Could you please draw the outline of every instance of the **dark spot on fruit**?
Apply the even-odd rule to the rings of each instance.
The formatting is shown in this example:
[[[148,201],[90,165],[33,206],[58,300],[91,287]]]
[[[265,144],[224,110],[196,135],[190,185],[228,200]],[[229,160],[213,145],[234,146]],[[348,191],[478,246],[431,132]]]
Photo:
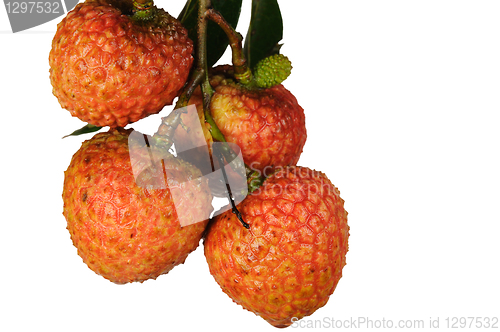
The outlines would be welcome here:
[[[312,268],[309,269],[310,273],[314,273],[316,271]]]
[[[82,202],[85,202],[87,198],[87,192],[85,192],[82,196]]]
[[[91,175],[86,175],[86,179],[88,183],[91,179]]]
[[[130,236],[130,238],[133,238],[134,237],[134,233],[131,233]]]
[[[236,250],[238,252],[240,252],[240,247],[237,247]]]

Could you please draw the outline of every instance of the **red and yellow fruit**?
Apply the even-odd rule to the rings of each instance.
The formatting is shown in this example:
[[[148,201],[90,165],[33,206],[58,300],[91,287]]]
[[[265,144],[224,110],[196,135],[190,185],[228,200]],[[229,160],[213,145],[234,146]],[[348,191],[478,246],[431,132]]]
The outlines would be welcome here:
[[[217,126],[228,142],[235,143],[241,148],[244,161],[249,167],[266,175],[270,174],[273,168],[280,166],[296,165],[303,150],[307,136],[304,111],[291,92],[281,84],[268,88],[256,88],[250,89],[236,82],[230,67],[225,66],[216,68],[210,82],[215,91],[210,104],[210,109],[212,117]],[[197,106],[200,121],[205,122],[203,111],[201,92],[197,90],[189,102]],[[212,139],[208,130],[209,125],[207,124],[202,133],[210,146]],[[183,137],[177,137],[177,141],[181,143],[190,139],[185,133]]]
[[[211,273],[223,291],[236,303],[260,316],[275,327],[286,327],[292,324],[292,317],[300,319],[311,314],[326,304],[341,278],[348,248],[349,227],[347,223],[347,215],[338,191],[323,173],[303,167],[285,167],[267,178],[262,187],[247,197],[238,207],[244,219],[250,226],[249,231],[242,226],[234,213],[228,211],[216,217],[208,227],[204,243],[205,256]]]
[[[49,56],[50,76],[54,94],[62,107],[81,120],[97,126],[123,127],[151,114],[158,113],[165,105],[170,105],[186,82],[193,60],[193,43],[188,37],[187,31],[178,21],[163,10],[153,6],[147,9],[147,15],[133,7],[131,0],[88,0],[77,5],[58,25]]]
[[[147,186],[158,174],[151,170],[149,155],[136,155],[132,165],[129,153],[131,148],[128,139],[131,130],[115,129],[104,133],[99,133],[89,140],[85,141],[73,157],[65,174],[63,194],[64,208],[63,212],[72,241],[83,261],[96,273],[111,281],[119,284],[137,281],[141,282],[169,272],[172,268],[184,262],[189,253],[197,248],[212,209],[211,202],[212,198],[206,181],[202,180],[200,171],[191,165],[171,155],[166,151],[162,154],[158,152],[157,157],[163,159],[163,169],[159,169],[159,176],[166,175],[168,184],[167,189],[153,189]],[[191,217],[195,223],[181,228],[177,212],[181,210]],[[172,198],[174,191],[182,196],[174,203]],[[138,175],[137,182],[142,181],[144,185],[137,185],[132,166]]]

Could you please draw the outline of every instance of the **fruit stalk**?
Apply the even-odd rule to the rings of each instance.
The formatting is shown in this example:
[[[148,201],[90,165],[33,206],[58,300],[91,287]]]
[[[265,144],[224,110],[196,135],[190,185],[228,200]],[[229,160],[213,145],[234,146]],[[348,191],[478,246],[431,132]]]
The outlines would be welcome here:
[[[210,102],[214,91],[210,84],[208,75],[207,54],[207,24],[209,18],[218,18],[219,24],[226,26],[226,29],[232,29],[230,40],[233,53],[238,52],[237,45],[239,45],[239,55],[233,56],[233,60],[236,58],[243,59],[243,62],[237,62],[244,67],[246,62],[241,49],[241,37],[224,19],[224,18],[211,7],[211,0],[199,0],[199,6],[197,30],[198,35],[197,64],[197,69],[203,76],[203,80],[201,84],[201,88],[203,96],[203,107],[205,120],[209,125],[208,130],[215,141],[226,143],[226,139],[214,121],[210,112]],[[246,165],[234,165],[237,167],[244,166],[246,171],[248,186],[250,192],[259,187],[256,184],[262,183],[262,180],[256,181],[260,174],[255,174],[256,172],[252,170]],[[222,144],[222,152],[227,162],[234,160],[238,163],[242,162],[227,144]]]
[[[240,212],[235,205],[233,197],[227,176],[226,172],[223,166],[224,164],[224,158],[222,154],[219,150],[215,149],[214,148],[214,153],[215,153],[222,171],[223,177],[226,184],[227,191],[229,200],[232,208],[232,213],[236,215],[241,224],[247,229],[249,229],[250,225],[244,221],[242,216]]]
[[[208,108],[210,101],[211,97],[213,94],[213,90],[209,83],[208,71],[207,56],[207,12],[211,5],[211,0],[199,0],[197,32],[198,34],[197,65],[197,68],[202,69],[204,73],[204,79],[201,86],[203,95],[204,108]]]
[[[208,74],[207,53],[207,27],[209,15],[211,11],[211,0],[199,0],[197,32],[198,33],[197,66],[197,70],[203,74],[203,80],[201,84],[201,88],[203,97],[203,108],[205,120],[209,125],[209,131],[215,141],[223,142],[221,152],[228,163],[234,160],[234,166],[236,171],[239,167],[244,166],[246,171],[248,187],[249,191],[254,189],[250,184],[254,183],[255,176],[249,177],[247,176],[254,173],[237,155],[228,145],[225,138],[219,129],[212,117],[210,111],[210,103],[214,91],[210,83]],[[248,229],[249,225],[245,222],[235,205],[229,186],[228,187],[228,197],[232,206],[232,211],[237,217],[243,226]],[[224,163],[220,159],[220,167],[224,176],[227,185],[227,175],[225,174]],[[248,179],[254,180],[248,183]]]
[[[173,139],[175,131],[178,125],[182,123],[181,120],[181,113],[187,113],[187,110],[184,108],[176,108],[168,116],[161,118],[162,122],[157,131],[153,136],[153,139],[158,143],[162,143],[162,148],[169,149],[173,144]]]
[[[226,142],[226,141],[223,135],[220,131],[212,117],[210,111],[210,104],[211,98],[214,92],[209,81],[207,59],[207,22],[208,24],[207,15],[208,11],[211,5],[211,0],[199,0],[199,6],[197,30],[198,36],[197,63],[197,68],[204,73],[203,80],[201,84],[201,88],[203,97],[203,105],[205,120],[209,125],[209,132],[216,141],[222,142]]]
[[[198,40],[197,51],[197,69],[203,73],[203,78],[201,83],[201,87],[203,98],[203,105],[205,120],[210,126],[209,130],[213,138],[218,141],[225,142],[225,140],[222,134],[213,120],[210,113],[209,108],[211,98],[214,92],[209,82],[208,72],[207,55],[207,11],[211,4],[211,0],[199,0],[198,22],[197,27]]]
[[[154,16],[155,9],[154,4],[152,0],[134,0],[133,3],[133,13],[132,18],[137,21],[146,21],[153,18]]]
[[[189,82],[185,87],[183,91],[179,97],[175,107],[175,109],[179,109],[188,106],[189,101],[197,86],[201,84],[204,78],[205,73],[203,69],[200,68],[196,68],[193,73],[192,76],[191,80]]]
[[[232,61],[235,73],[235,77],[241,84],[246,85],[251,84],[253,79],[251,71],[247,64],[247,60],[243,54],[242,42],[243,38],[224,18],[219,12],[212,8],[209,8],[206,13],[207,17],[219,25],[219,26],[225,33],[228,38],[232,53]]]
[[[203,71],[203,80],[201,84],[201,88],[203,97],[203,106],[205,121],[210,125],[209,130],[214,140],[221,142],[227,142],[215,123],[210,112],[210,104],[211,98],[214,92],[209,82],[207,58],[207,22],[208,24],[207,15],[208,11],[211,5],[211,0],[199,0],[199,6],[197,30],[198,35],[197,66],[198,70]]]

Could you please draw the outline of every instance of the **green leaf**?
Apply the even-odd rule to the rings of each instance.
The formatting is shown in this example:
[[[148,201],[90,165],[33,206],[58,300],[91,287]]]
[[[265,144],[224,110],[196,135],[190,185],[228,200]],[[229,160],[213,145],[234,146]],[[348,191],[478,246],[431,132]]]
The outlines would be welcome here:
[[[207,28],[207,63],[209,68],[213,66],[223,55],[229,44],[229,40],[221,28],[216,23],[209,21]],[[199,2],[196,0],[188,0],[185,5],[178,18],[188,31],[189,37],[193,40],[196,49],[197,41],[197,28],[196,30]],[[236,28],[239,18],[242,4],[242,0],[212,0],[212,7],[219,12],[230,25],[234,28]]]
[[[283,23],[280,9],[277,0],[252,0],[251,21],[245,40],[244,49],[244,54],[251,69],[261,60],[271,55],[278,53],[281,45],[277,45],[283,37]]]
[[[103,127],[96,126],[91,124],[87,124],[81,128],[77,130],[76,130],[70,134],[63,137],[64,138],[71,136],[76,136],[84,134],[89,133],[95,132],[101,129]]]

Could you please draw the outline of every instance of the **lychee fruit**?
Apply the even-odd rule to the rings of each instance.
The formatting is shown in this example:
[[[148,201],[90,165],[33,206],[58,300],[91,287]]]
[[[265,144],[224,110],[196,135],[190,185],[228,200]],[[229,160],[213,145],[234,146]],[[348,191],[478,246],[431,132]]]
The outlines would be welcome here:
[[[187,80],[193,61],[193,44],[181,23],[162,9],[156,7],[150,3],[142,5],[131,0],[88,0],[77,5],[58,25],[49,56],[50,76],[53,92],[62,107],[81,120],[97,126],[124,127],[128,124],[160,111],[165,106],[171,104]]]
[[[293,323],[291,319],[295,317],[299,319],[312,314],[319,308],[325,305],[334,291],[342,275],[342,270],[346,263],[346,255],[348,248],[349,227],[347,223],[347,213],[338,190],[323,173],[299,166],[277,168],[275,173],[266,179],[262,187],[247,197],[238,207],[244,219],[250,226],[248,230],[242,226],[234,213],[228,211],[215,217],[208,227],[204,243],[204,250],[210,272],[223,291],[237,304],[261,317],[275,327],[287,327]]]
[[[184,262],[189,253],[197,248],[213,208],[211,204],[212,198],[208,185],[197,168],[165,151],[154,151],[155,157],[161,161],[161,167],[152,167],[147,149],[135,149],[135,157],[131,159],[130,152],[132,148],[131,144],[141,144],[128,139],[133,129],[128,130],[117,128],[96,135],[91,139],[84,142],[81,147],[74,155],[64,177],[63,201],[64,205],[63,213],[67,221],[67,226],[73,243],[81,257],[91,270],[117,284],[154,279]],[[193,220],[190,225],[182,227],[179,220],[179,210]],[[165,177],[169,186],[162,188],[154,187],[154,180]]]
[[[235,143],[240,147],[244,161],[251,169],[256,170],[266,176],[270,174],[273,168],[280,166],[296,165],[300,157],[307,138],[304,110],[298,103],[294,95],[281,84],[266,88],[249,88],[237,82],[234,77],[234,73],[231,66],[218,66],[212,72],[210,82],[215,91],[211,99],[210,108],[211,115],[215,123],[228,142]],[[189,102],[196,105],[200,121],[205,122],[201,92],[197,89]],[[206,139],[209,146],[213,140],[208,129],[210,125],[206,123],[202,134]],[[178,137],[176,142],[186,142],[189,137]]]

